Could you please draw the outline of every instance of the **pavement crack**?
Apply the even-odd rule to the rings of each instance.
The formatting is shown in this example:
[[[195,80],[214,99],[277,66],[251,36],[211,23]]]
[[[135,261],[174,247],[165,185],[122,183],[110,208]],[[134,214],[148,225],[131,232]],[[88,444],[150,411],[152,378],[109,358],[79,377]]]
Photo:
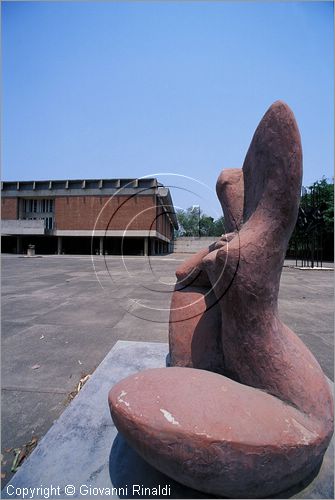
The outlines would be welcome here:
[[[46,387],[46,388],[25,387],[19,386],[13,386],[10,385],[1,387],[2,392],[3,391],[24,392],[44,393],[57,394],[69,394],[67,393],[70,392],[60,388],[50,388]]]

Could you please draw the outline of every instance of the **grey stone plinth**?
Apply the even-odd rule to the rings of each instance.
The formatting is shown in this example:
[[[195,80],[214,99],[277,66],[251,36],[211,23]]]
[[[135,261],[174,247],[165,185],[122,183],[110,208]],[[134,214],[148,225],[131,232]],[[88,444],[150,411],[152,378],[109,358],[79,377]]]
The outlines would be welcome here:
[[[165,498],[209,498],[209,495],[187,488],[158,472],[141,459],[127,444],[122,437],[117,433],[110,416],[107,398],[110,388],[124,377],[147,368],[161,367],[165,365],[168,348],[167,344],[159,343],[118,341],[77,396],[41,441],[34,452],[23,464],[7,486],[2,490],[2,498],[23,498],[23,488],[35,488],[32,498],[46,498],[47,489],[53,487],[49,498]],[[276,496],[276,498],[333,498],[333,481],[334,451],[332,443],[328,450],[321,467],[314,478],[288,492]],[[66,495],[65,487],[70,484],[74,493]],[[37,487],[45,490],[36,491]],[[141,488],[151,488],[146,491]]]

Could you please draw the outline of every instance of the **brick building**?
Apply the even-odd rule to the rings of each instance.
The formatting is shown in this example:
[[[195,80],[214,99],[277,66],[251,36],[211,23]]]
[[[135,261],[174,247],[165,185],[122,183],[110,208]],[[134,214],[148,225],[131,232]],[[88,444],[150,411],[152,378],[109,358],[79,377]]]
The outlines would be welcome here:
[[[160,184],[155,178],[147,179],[56,180],[44,181],[11,181],[3,182],[1,188],[1,216],[2,252],[25,253],[29,244],[35,245],[36,253],[121,254],[154,255],[171,251],[174,230],[178,225],[169,189]]]

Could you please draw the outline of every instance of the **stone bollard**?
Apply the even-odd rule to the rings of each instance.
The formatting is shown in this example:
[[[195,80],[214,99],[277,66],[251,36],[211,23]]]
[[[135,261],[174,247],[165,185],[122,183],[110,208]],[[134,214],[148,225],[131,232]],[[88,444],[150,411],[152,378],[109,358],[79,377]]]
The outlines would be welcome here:
[[[34,256],[35,256],[35,245],[29,244],[28,247],[27,252],[27,256],[31,257]]]

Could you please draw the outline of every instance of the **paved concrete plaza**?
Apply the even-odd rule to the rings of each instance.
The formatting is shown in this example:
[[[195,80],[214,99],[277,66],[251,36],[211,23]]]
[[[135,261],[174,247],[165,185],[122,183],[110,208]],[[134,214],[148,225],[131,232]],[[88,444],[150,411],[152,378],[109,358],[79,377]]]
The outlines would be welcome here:
[[[147,259],[143,257],[115,257],[63,256],[48,256],[32,258],[5,254],[2,258],[2,452],[6,463],[2,469],[6,474],[3,485],[10,479],[10,468],[13,452],[4,452],[8,448],[20,448],[34,436],[42,437],[65,408],[69,393],[74,390],[82,376],[93,372],[114,345],[117,340],[168,342],[168,328],[169,304],[173,286],[175,268],[188,256],[179,254]],[[296,332],[314,353],[328,377],[333,380],[333,272],[284,268],[281,282],[280,303],[280,313],[283,320]]]

